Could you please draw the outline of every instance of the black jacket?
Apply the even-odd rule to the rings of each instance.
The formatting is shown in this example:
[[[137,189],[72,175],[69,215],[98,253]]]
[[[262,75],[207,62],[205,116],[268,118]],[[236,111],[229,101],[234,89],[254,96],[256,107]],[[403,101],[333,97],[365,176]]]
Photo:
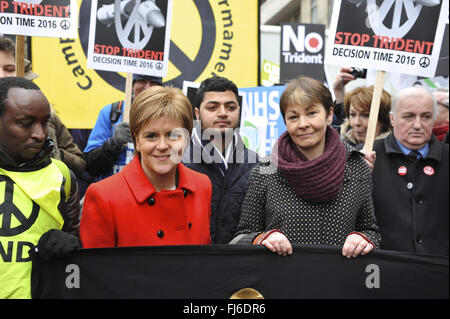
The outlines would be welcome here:
[[[227,244],[233,237],[238,224],[241,212],[241,208],[247,189],[247,182],[251,169],[257,165],[258,161],[258,157],[256,153],[246,148],[238,134],[235,134],[234,140],[235,142],[232,160],[228,165],[225,175],[222,174],[221,165],[219,160],[214,161],[213,157],[206,151],[198,138],[192,138],[190,146],[186,151],[182,160],[184,165],[198,172],[205,174],[210,178],[212,185],[211,224],[211,240],[213,244]],[[208,145],[207,150],[213,149]]]
[[[373,173],[373,196],[376,216],[383,240],[380,248],[384,249],[411,252],[421,254],[448,255],[449,248],[449,148],[447,144],[440,143],[433,135],[429,143],[429,152],[426,158],[420,158],[404,155],[397,143],[392,133],[386,139],[374,141],[374,147],[376,158]]]

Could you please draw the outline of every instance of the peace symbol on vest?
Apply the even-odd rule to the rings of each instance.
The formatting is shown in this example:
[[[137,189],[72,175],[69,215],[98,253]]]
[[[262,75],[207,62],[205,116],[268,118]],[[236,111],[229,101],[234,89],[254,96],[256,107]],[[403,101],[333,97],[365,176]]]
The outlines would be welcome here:
[[[17,206],[13,203],[14,191],[14,181],[9,177],[4,175],[0,175],[0,182],[5,182],[5,188],[4,201],[0,205],[0,215],[1,219],[0,230],[0,236],[14,236],[19,234],[29,229],[33,225],[37,218],[39,213],[40,207],[32,200],[32,209],[31,213],[28,218],[23,214]],[[18,226],[12,227],[12,215],[16,218],[19,224]]]

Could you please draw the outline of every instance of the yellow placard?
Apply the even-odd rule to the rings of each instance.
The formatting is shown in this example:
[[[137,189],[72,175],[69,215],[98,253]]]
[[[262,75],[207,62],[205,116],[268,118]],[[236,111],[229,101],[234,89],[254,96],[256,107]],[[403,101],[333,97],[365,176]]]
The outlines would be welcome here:
[[[258,85],[258,70],[259,60],[258,43],[259,39],[258,0],[209,0],[176,0],[173,4],[173,14],[171,32],[170,60],[168,73],[163,83],[182,88],[183,81],[199,82],[214,74],[226,77],[235,82],[238,87],[252,87]],[[124,98],[125,74],[121,73],[97,71],[86,67],[86,53],[83,48],[87,49],[88,19],[90,12],[90,5],[88,0],[79,0],[80,16],[79,38],[75,39],[41,38],[32,37],[32,55],[33,71],[40,76],[34,81],[39,85],[66,126],[70,128],[93,128],[99,111],[105,105]]]

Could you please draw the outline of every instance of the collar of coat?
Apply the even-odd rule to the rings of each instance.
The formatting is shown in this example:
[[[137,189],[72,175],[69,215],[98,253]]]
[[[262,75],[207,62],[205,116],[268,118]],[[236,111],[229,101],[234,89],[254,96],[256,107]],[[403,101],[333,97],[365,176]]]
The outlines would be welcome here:
[[[428,143],[429,145],[429,150],[428,154],[426,158],[429,159],[433,159],[437,161],[437,162],[441,162],[442,150],[439,140],[433,135],[432,135]],[[387,136],[384,140],[385,149],[388,154],[399,154],[405,156],[404,154],[398,145],[394,136],[393,132]]]
[[[353,130],[350,125],[350,121],[347,117],[342,124],[340,130],[341,139],[346,142],[353,146],[358,148],[359,149],[363,147],[364,143],[358,143],[358,142],[353,132]],[[375,140],[382,139],[386,138],[391,132],[391,130],[387,131],[381,132],[375,138]]]
[[[150,197],[157,193],[156,189],[153,186],[143,170],[139,158],[139,156],[135,156],[128,165],[125,166],[122,170],[123,175],[131,191],[134,195],[136,199],[139,203],[143,203],[145,201]],[[193,179],[189,169],[179,162],[177,166],[178,178],[178,185],[177,190],[186,190],[194,193],[196,190],[195,184],[193,183]]]

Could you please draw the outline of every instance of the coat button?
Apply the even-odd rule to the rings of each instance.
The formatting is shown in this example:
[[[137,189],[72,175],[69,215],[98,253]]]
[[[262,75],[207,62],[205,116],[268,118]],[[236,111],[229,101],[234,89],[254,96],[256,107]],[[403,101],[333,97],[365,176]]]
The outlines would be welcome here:
[[[422,244],[423,243],[423,239],[420,237],[418,237],[416,241],[418,242],[416,243]]]
[[[151,198],[148,198],[147,203],[148,201],[148,204],[153,206],[155,203],[155,199],[153,197],[149,197]]]
[[[188,190],[183,190],[183,194],[185,198],[186,197],[188,192],[186,191]]]
[[[407,186],[408,189],[412,189],[413,187],[413,183],[409,182],[408,181]]]
[[[188,224],[189,229],[191,229],[192,225],[190,221]]]
[[[157,232],[157,236],[160,238],[162,238],[164,235],[164,231],[162,230],[158,230]]]

